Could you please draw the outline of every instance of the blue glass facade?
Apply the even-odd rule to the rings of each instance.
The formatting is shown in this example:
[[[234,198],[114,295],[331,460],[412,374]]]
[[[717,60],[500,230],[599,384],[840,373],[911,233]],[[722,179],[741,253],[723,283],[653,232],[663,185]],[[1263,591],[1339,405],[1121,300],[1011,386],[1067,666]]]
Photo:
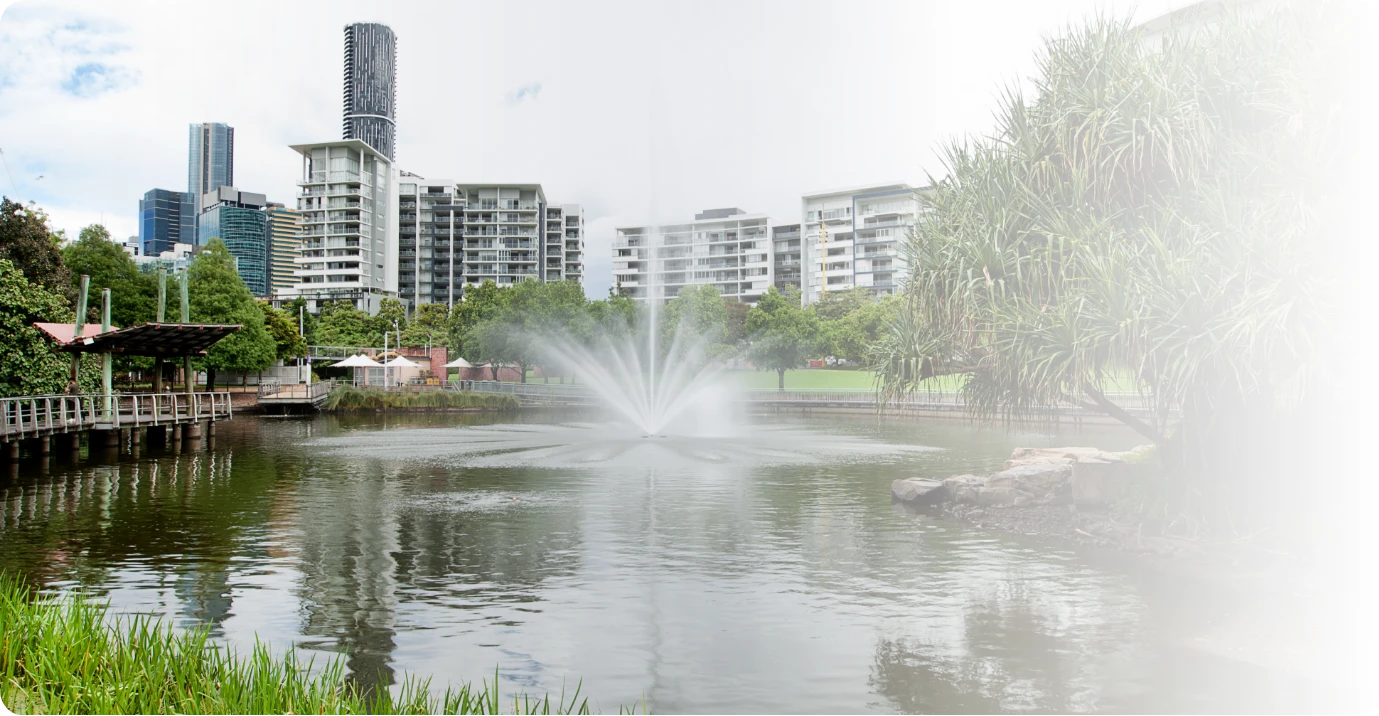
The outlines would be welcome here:
[[[195,227],[192,205],[189,195],[183,192],[160,189],[154,189],[147,192],[139,202],[139,243],[144,256],[158,256],[161,252],[172,250],[174,243],[193,243]]]
[[[269,296],[268,283],[268,238],[265,212],[261,210],[218,205],[205,210],[199,218],[199,234],[205,242],[219,237],[236,260],[238,273],[254,296],[265,297]]]
[[[204,209],[202,196],[224,186],[234,186],[234,128],[222,123],[199,123],[189,125],[189,137],[188,192],[192,204],[191,213],[194,228],[190,243],[201,245],[201,237],[195,228],[196,219]]]

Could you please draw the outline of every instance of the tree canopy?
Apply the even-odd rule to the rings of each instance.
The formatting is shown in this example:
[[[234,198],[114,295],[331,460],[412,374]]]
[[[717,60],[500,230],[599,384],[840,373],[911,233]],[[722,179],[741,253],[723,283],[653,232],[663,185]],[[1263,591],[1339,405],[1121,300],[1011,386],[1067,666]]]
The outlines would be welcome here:
[[[155,276],[140,272],[133,260],[121,246],[111,241],[109,231],[103,225],[93,224],[82,229],[78,240],[62,248],[61,259],[73,276],[88,275],[90,279],[90,296],[99,296],[101,289],[111,288],[111,318],[114,326],[129,327],[154,320],[157,294],[157,280]],[[89,320],[98,321],[100,314],[100,301],[89,301]]]
[[[778,377],[778,389],[784,391],[785,371],[803,365],[816,348],[819,336],[819,320],[815,312],[801,308],[798,293],[793,290],[784,296],[772,285],[748,312],[745,323],[750,339],[749,356],[758,369],[777,371]]]
[[[6,197],[0,203],[0,258],[10,261],[13,268],[21,272],[31,284],[42,286],[54,293],[71,298],[71,272],[63,265],[59,247],[61,236],[52,232],[48,227],[46,214],[40,209],[32,205],[27,207]]]
[[[1071,402],[1109,413],[1159,443],[1171,408],[1182,409],[1181,435],[1204,435],[1246,412],[1287,406],[1302,398],[1312,370],[1328,274],[1318,263],[1333,258],[1321,247],[1326,164],[1334,156],[1318,43],[1302,38],[1296,12],[1253,21],[1228,20],[1220,30],[1150,46],[1126,23],[1100,21],[1049,41],[1039,60],[1034,98],[1010,91],[998,115],[999,130],[991,139],[953,142],[944,153],[950,174],[918,197],[926,214],[903,247],[914,277],[873,358],[886,398],[905,394],[936,374],[966,374],[965,402],[977,415],[1024,419],[1051,405]],[[1105,385],[1116,382],[1145,395],[1158,419],[1133,417],[1105,398]]]
[[[71,357],[56,350],[54,342],[31,324],[38,322],[72,323],[75,315],[66,298],[44,286],[34,284],[9,260],[0,257],[0,357],[0,397],[26,395],[59,394],[66,392],[70,375]],[[86,370],[85,365],[81,375],[82,387],[90,391],[95,388],[98,378],[93,370]]]
[[[221,370],[248,372],[260,371],[272,365],[277,357],[277,349],[273,338],[265,328],[263,312],[236,270],[233,257],[220,239],[213,239],[198,252],[189,269],[190,289],[190,318],[196,322],[218,324],[241,324],[242,328],[211,346],[204,358],[198,359],[199,366],[208,372],[208,389],[214,385],[214,371]]]

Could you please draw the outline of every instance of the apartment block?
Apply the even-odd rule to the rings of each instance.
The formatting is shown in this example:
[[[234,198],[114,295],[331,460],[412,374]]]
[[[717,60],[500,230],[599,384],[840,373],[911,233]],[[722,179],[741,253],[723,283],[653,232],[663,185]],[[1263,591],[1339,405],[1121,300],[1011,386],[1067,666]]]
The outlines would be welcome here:
[[[788,224],[771,227],[771,243],[774,286],[783,294],[793,291],[798,292],[802,290],[802,265],[801,224]]]
[[[453,304],[462,298],[464,287],[490,279],[502,287],[528,279],[548,281],[583,280],[583,210],[578,204],[549,204],[540,184],[465,184],[446,179],[428,179],[403,171],[398,178],[398,297],[415,304],[432,303]]]
[[[817,302],[825,293],[851,290],[855,287],[864,287],[877,297],[894,293],[907,273],[903,255],[899,250],[900,243],[914,226],[919,211],[915,188],[903,183],[893,183],[809,194],[802,197],[801,241],[803,250],[801,269],[803,300],[807,303]]]
[[[264,210],[267,204],[264,194],[238,191],[235,187],[223,186],[201,197],[202,212],[198,218],[198,235],[203,243],[219,237],[236,261],[236,269],[250,291],[255,297],[268,297],[268,243],[267,222]]]
[[[664,303],[675,298],[685,286],[713,285],[722,296],[753,304],[771,285],[772,264],[767,215],[749,214],[738,208],[709,209],[696,214],[693,221],[681,224],[618,228],[613,243],[613,277],[625,294],[640,300],[653,300]]]
[[[268,294],[274,296],[293,290],[297,282],[295,260],[300,254],[301,213],[280,203],[270,202],[266,210],[268,246]]]
[[[392,190],[392,165],[388,158],[359,138],[291,146],[302,156],[302,174],[296,208],[301,214],[301,252],[295,260],[297,283],[290,289],[278,293],[278,297],[290,299],[298,295],[306,297],[309,310],[316,312],[324,301],[350,301],[356,308],[376,313],[383,298],[397,296],[398,274],[396,193]]]

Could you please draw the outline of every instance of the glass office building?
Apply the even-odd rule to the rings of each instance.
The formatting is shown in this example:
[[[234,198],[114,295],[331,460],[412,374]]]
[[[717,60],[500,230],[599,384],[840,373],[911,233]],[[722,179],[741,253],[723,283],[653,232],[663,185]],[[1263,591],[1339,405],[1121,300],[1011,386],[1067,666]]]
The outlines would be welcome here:
[[[216,191],[220,186],[234,186],[234,128],[222,123],[200,123],[189,125],[189,136],[188,194],[192,203],[190,216],[198,218],[205,209],[202,200],[203,195]],[[188,243],[200,245],[199,235],[188,236]]]
[[[236,260],[238,273],[254,296],[264,298],[269,297],[269,255],[267,221],[264,209],[267,204],[265,195],[239,191],[233,187],[221,187],[201,197],[205,209],[198,218],[198,233],[204,244],[214,238],[220,238]]]
[[[138,241],[142,255],[155,257],[165,251],[170,251],[176,243],[192,243],[195,230],[195,216],[192,212],[192,203],[188,195],[183,192],[152,188],[139,202],[139,230]]]

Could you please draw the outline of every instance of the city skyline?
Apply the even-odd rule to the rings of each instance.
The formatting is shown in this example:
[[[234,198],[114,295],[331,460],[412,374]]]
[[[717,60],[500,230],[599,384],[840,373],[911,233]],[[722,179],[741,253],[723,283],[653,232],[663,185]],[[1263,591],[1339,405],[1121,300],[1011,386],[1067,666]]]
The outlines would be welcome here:
[[[480,71],[472,69],[510,33],[496,9],[477,7],[467,13],[467,26],[497,28],[452,47],[444,9],[423,15],[359,4],[277,7],[284,21],[239,34],[233,28],[257,13],[223,19],[228,53],[243,60],[237,76],[264,70],[262,82],[195,83],[177,94],[161,88],[190,80],[193,69],[169,62],[192,38],[153,41],[138,7],[115,13],[96,4],[12,5],[0,21],[6,63],[0,94],[4,105],[30,107],[25,113],[0,111],[0,144],[14,176],[2,193],[37,202],[69,234],[102,219],[116,237],[137,233],[136,200],[151,187],[176,187],[187,162],[185,133],[188,124],[209,120],[236,127],[236,182],[285,203],[294,197],[300,157],[287,146],[340,136],[340,74],[340,30],[355,21],[387,23],[402,41],[397,55],[398,169],[488,183],[542,182],[549,195],[584,206],[587,220],[585,290],[592,297],[604,295],[611,281],[611,243],[616,226],[675,222],[708,206],[743,206],[769,216],[773,225],[799,222],[799,197],[824,188],[899,180],[923,186],[927,173],[943,173],[934,148],[957,135],[986,133],[1002,87],[1028,74],[1030,50],[1067,23],[1099,12],[1127,16],[1131,3],[1064,0],[992,14],[956,7],[876,4],[848,14],[835,6],[723,5],[703,9],[615,3],[572,10],[555,4],[534,15],[527,29],[534,50]],[[959,47],[941,28],[980,21],[993,27]],[[686,57],[668,52],[666,38],[692,39],[700,49]],[[1141,3],[1135,17],[1144,20],[1183,2]],[[193,9],[176,7],[168,21],[195,27]],[[112,144],[126,148],[116,160],[92,149]],[[923,73],[940,65],[953,65],[956,74]],[[121,108],[147,105],[147,114]],[[94,112],[101,123],[80,122]],[[847,31],[864,24],[870,34]]]

